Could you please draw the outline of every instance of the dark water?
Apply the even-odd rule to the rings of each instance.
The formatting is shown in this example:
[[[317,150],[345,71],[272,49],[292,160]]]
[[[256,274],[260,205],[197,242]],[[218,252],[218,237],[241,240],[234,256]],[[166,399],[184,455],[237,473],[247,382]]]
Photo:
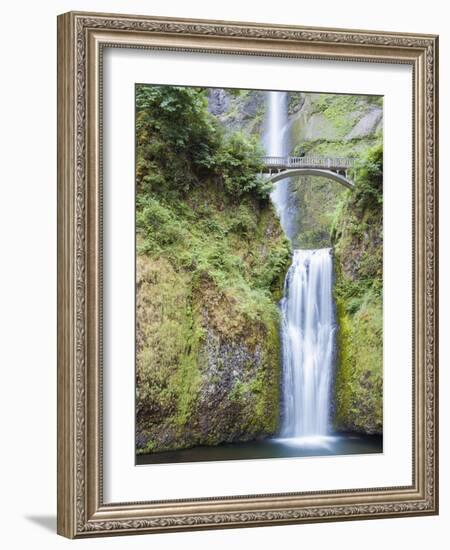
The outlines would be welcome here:
[[[241,443],[226,444],[215,446],[201,446],[188,449],[140,455],[136,456],[136,465],[154,464],[238,460],[305,457],[362,454],[383,453],[382,435],[365,435],[350,433],[342,434],[323,437],[317,437],[293,439],[267,439]]]

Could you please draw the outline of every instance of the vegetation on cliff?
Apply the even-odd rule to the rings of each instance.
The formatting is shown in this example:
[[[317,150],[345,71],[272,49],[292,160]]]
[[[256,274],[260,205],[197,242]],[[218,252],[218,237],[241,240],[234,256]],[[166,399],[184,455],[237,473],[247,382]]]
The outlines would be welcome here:
[[[239,131],[225,131],[208,110],[207,90],[197,88],[159,86],[137,86],[136,139],[137,323],[137,451],[144,452],[251,439],[275,433],[277,428],[279,405],[279,345],[277,304],[289,258],[289,246],[282,233],[268,196],[269,189],[258,175],[261,150],[256,139]]]
[[[378,145],[369,150],[354,170],[355,189],[347,195],[341,204],[335,220],[333,235],[336,274],[335,295],[339,329],[338,344],[339,361],[336,375],[335,392],[336,407],[335,424],[336,429],[360,431],[367,433],[381,433],[383,425],[383,363],[382,276],[383,253],[382,240],[382,146]]]
[[[200,88],[138,85],[136,89],[136,273],[137,291],[136,440],[139,453],[255,439],[277,432],[280,406],[280,349],[278,304],[291,254],[269,198],[270,189],[260,173],[261,134],[265,105],[263,92],[243,90],[209,90]],[[291,203],[298,210],[298,230],[292,244],[297,248],[334,248],[336,314],[339,327],[333,418],[336,430],[380,433],[382,429],[382,99],[377,97],[291,93],[288,106],[293,154],[353,157],[359,160],[351,176],[356,188],[350,191],[322,177],[291,178]]]
[[[289,98],[289,103],[292,155],[300,155],[326,157],[362,158],[370,148],[382,143],[382,98],[378,96],[370,96],[300,93],[291,92]],[[298,230],[293,245],[299,248],[316,248],[332,246],[331,233],[337,207],[343,200],[345,188],[324,178],[307,176],[291,179],[292,201],[296,203],[298,211]]]
[[[333,247],[334,253],[336,310],[338,325],[337,359],[333,419],[336,430],[382,433],[382,390],[383,386],[382,365],[382,156],[382,98],[375,96],[359,96],[292,93],[289,99],[289,107],[293,154],[345,157],[353,157],[356,161],[355,169],[349,176],[355,184],[355,189],[349,190],[324,178],[310,177],[294,178],[291,183],[292,197],[298,208],[298,231],[294,245],[299,248]]]

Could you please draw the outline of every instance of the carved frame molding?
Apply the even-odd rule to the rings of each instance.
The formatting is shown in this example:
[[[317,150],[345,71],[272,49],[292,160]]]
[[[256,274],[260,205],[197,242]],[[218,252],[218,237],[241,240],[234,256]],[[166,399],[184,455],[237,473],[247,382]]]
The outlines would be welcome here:
[[[438,513],[437,321],[437,229],[437,186],[438,40],[436,36],[257,24],[70,12],[58,17],[58,533],[71,538],[115,534],[208,528],[217,528],[433,514]],[[158,502],[104,504],[102,497],[102,319],[101,120],[102,52],[104,46],[261,55],[411,64],[413,68],[414,118],[413,221],[414,310],[413,343],[413,484],[409,487],[226,497]]]

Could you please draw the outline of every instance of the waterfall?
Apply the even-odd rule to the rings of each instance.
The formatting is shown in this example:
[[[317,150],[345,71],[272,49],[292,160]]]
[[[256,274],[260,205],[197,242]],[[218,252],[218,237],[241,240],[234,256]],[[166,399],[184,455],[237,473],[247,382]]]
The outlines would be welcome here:
[[[266,120],[264,142],[266,152],[268,156],[284,156],[288,155],[290,150],[289,135],[288,109],[287,100],[288,102],[287,92],[271,91],[267,93],[267,102],[268,106]],[[271,195],[271,199],[274,204],[284,232],[291,240],[295,233],[297,213],[295,206],[290,198],[290,180],[286,178],[277,183]]]
[[[330,400],[334,353],[334,339],[335,327],[332,294],[332,260],[330,248],[317,250],[294,250],[292,263],[285,280],[284,295],[281,301],[281,323],[283,374],[283,408],[282,437],[299,437],[315,435],[326,435],[328,431]]]
[[[333,375],[335,323],[332,290],[333,272],[331,250],[327,248],[316,250],[294,250],[292,264],[286,276],[283,297],[280,303],[281,317],[282,363],[282,383],[283,407],[281,435],[286,438],[296,438],[327,435],[329,427],[331,386]],[[287,92],[267,92],[267,111],[264,141],[267,156],[283,156],[289,154]],[[291,241],[295,233],[297,210],[290,194],[290,182],[288,178],[278,182],[271,196],[285,234]]]
[[[268,112],[266,127],[266,135],[265,144],[268,156],[283,156],[288,153],[287,134],[288,115],[287,106],[287,92],[272,92],[267,92]]]

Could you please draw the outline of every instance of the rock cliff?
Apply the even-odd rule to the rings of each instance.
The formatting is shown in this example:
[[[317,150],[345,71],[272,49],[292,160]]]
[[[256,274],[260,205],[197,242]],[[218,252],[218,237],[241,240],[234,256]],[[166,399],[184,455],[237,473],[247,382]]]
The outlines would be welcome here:
[[[300,248],[332,247],[334,252],[336,316],[338,324],[337,357],[334,391],[333,423],[336,430],[382,433],[383,386],[382,337],[382,260],[383,256],[382,207],[382,98],[374,96],[357,96],[292,93],[290,97],[289,107],[293,154],[353,157],[357,162],[356,169],[349,174],[355,184],[355,189],[350,191],[324,178],[309,177],[297,178],[291,181],[292,199],[298,206],[298,230],[295,245]]]
[[[143,86],[138,92],[137,133],[137,394],[136,442],[139,453],[248,440],[274,434],[278,428],[280,398],[279,327],[278,302],[289,261],[290,251],[262,180],[258,179],[260,150],[252,135],[260,100],[246,93],[235,95],[197,89]],[[211,111],[222,120],[218,125]]]

